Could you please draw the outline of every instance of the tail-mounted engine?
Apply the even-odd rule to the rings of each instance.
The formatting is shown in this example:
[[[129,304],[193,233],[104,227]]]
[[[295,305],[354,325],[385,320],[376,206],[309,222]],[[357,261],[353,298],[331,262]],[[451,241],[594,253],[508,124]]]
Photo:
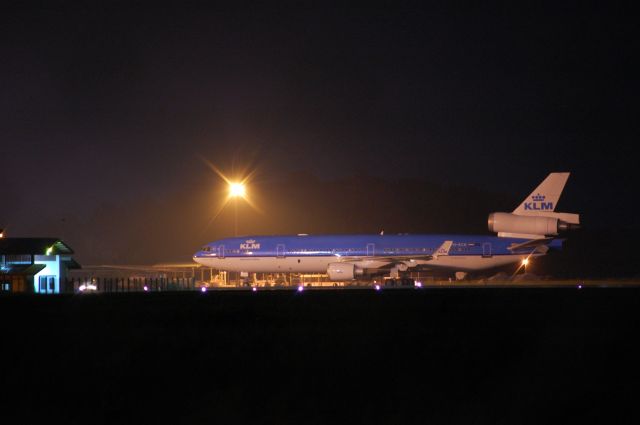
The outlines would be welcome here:
[[[571,223],[555,217],[539,216],[526,216],[500,212],[490,213],[488,220],[488,227],[491,232],[495,232],[501,234],[544,237],[545,236],[555,236],[561,233],[571,230],[576,229],[580,227],[578,223]],[[554,216],[554,213],[549,214]]]

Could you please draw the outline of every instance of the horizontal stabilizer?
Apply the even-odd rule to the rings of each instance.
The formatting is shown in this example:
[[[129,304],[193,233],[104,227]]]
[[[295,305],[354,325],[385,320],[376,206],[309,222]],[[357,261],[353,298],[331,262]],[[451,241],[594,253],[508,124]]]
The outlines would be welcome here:
[[[529,239],[538,240],[542,240],[546,239],[546,236],[538,234],[524,234],[518,233],[502,232],[498,232],[497,236],[499,237],[510,238]]]
[[[554,239],[552,238],[545,238],[541,239],[535,239],[520,243],[514,243],[507,248],[511,251],[516,251],[526,249],[536,249],[542,247],[548,248],[546,245]]]

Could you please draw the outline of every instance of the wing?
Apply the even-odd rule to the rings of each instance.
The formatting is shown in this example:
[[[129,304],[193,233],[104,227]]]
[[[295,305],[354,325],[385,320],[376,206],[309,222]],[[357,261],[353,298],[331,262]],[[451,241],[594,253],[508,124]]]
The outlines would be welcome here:
[[[388,266],[390,264],[402,263],[412,267],[412,262],[416,265],[436,259],[439,256],[447,256],[454,241],[445,241],[441,246],[434,251],[434,254],[399,256],[386,256],[382,257],[378,256],[370,257],[349,257],[342,260],[342,262],[353,263],[373,263],[378,265],[372,268],[379,268]]]

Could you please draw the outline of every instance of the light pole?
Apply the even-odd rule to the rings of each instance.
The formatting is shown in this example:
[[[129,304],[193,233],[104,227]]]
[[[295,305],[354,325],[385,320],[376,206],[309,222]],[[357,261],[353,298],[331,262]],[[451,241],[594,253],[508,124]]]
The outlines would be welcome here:
[[[237,236],[237,226],[238,204],[238,197],[245,197],[246,189],[243,183],[233,182],[229,182],[229,196],[233,198],[234,202],[234,236]]]
[[[234,236],[237,236],[237,223],[238,205],[238,197],[234,197]]]

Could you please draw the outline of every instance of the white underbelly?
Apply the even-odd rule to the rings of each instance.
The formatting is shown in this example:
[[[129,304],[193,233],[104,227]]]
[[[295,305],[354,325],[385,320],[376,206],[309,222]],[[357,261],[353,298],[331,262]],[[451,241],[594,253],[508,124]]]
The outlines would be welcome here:
[[[520,262],[524,255],[517,255],[502,255],[488,256],[486,257],[477,255],[469,256],[456,255],[454,256],[441,256],[427,263],[426,265],[441,268],[439,267],[455,270],[466,270],[470,271],[479,270],[483,270]]]
[[[270,257],[251,257],[199,258],[197,261],[206,266],[221,270],[230,271],[255,272],[276,273],[292,272],[299,273],[325,273],[329,264],[340,261],[334,256],[325,256],[321,257],[286,257],[282,258]]]
[[[299,273],[325,273],[329,264],[348,260],[344,257],[339,259],[334,256],[306,257],[297,257],[230,257],[220,258],[216,257],[204,258],[198,258],[196,261],[208,267],[228,271],[278,273],[290,272]],[[526,256],[513,254],[515,255],[497,255],[484,257],[477,255],[469,255],[441,256],[428,261],[416,260],[416,265],[428,267],[465,271],[483,270],[515,263],[520,261]],[[377,261],[373,258],[355,262],[360,268],[372,269],[384,266],[389,261]]]

